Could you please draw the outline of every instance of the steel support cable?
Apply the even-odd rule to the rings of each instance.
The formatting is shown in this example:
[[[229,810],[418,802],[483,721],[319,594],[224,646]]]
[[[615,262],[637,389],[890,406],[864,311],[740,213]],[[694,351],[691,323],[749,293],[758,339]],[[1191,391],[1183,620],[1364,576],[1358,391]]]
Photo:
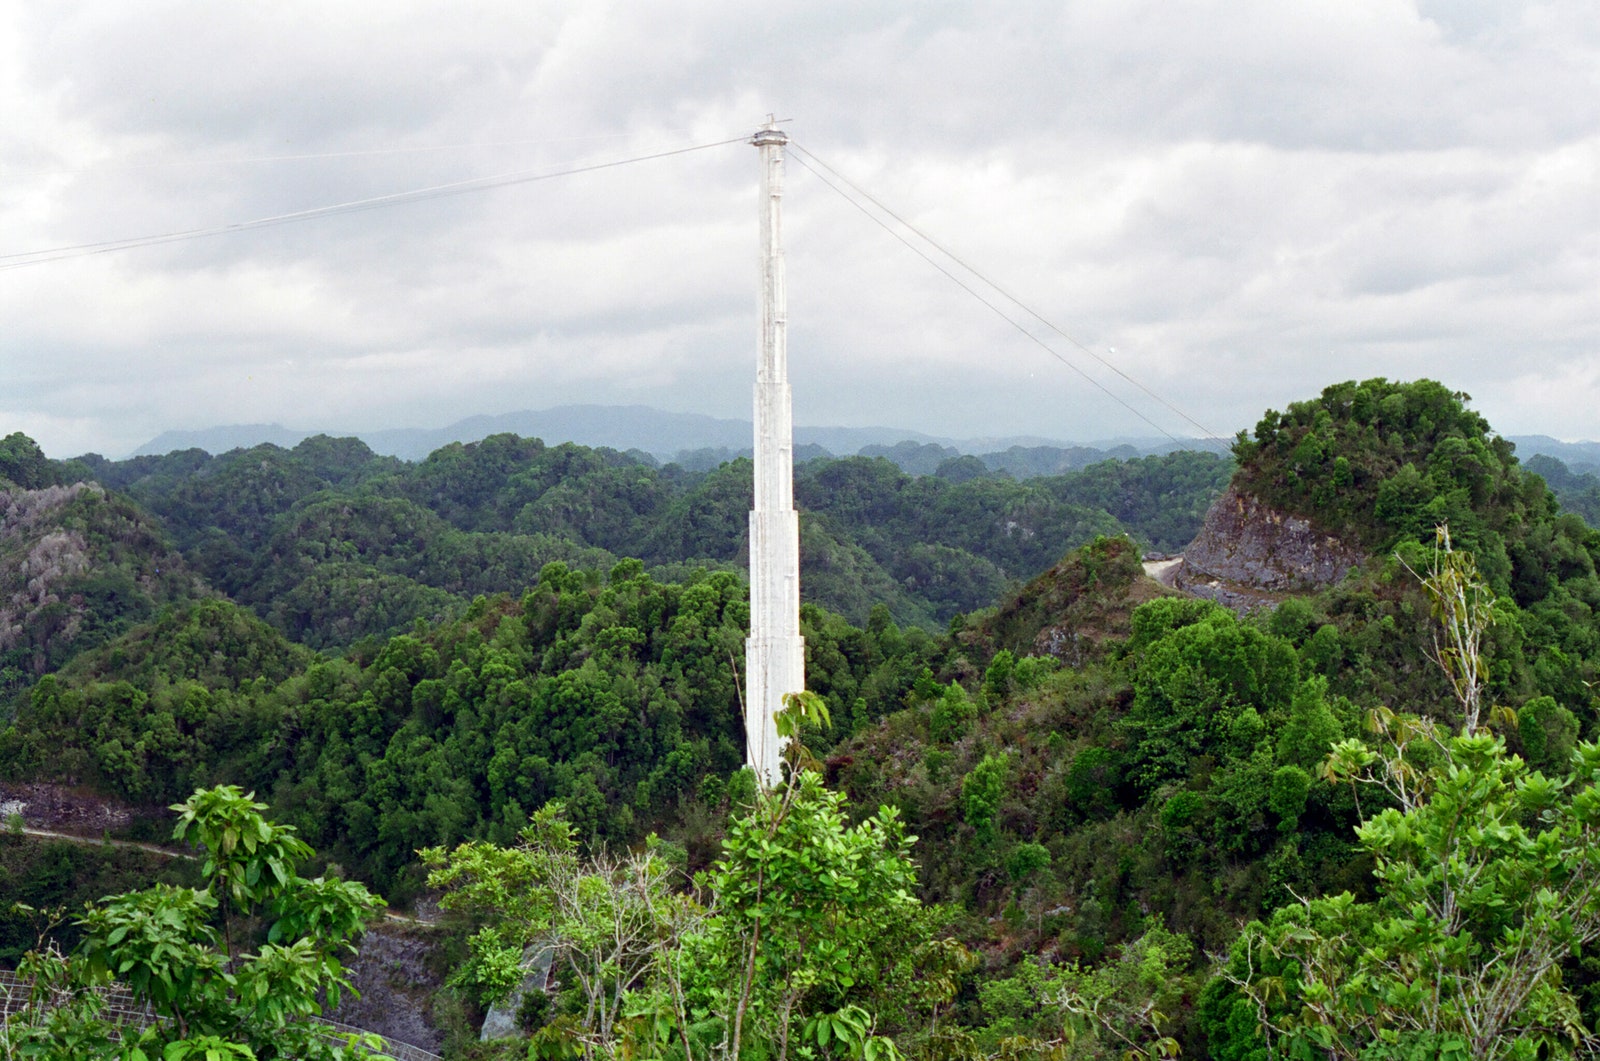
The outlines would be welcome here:
[[[419,154],[539,145],[567,144],[619,139],[630,134],[617,133],[576,137],[546,138],[470,142],[455,144],[426,144],[407,147],[380,148],[327,152],[312,152],[277,155],[163,159],[148,161],[104,161],[77,169],[142,169],[172,167],[229,166],[296,161],[308,161]]]
[[[788,144],[794,151],[810,160],[931,246],[1037,321],[1200,432],[1202,441],[1215,446],[1219,437],[1215,431],[1199,422],[1182,409],[1138,381],[1040,313],[939,242],[799,143],[792,140]],[[819,177],[817,170],[797,157],[796,161]],[[1153,423],[1141,414],[1141,418],[1147,423]],[[1162,429],[1169,439],[1174,437]],[[1222,451],[1227,454],[1226,446],[1221,446]]]
[[[0,270],[16,269],[67,259],[245,231],[369,210],[378,209],[604,170],[748,141],[747,135],[735,138],[550,172],[523,171],[465,180],[219,226],[138,237],[0,255]]]
[[[813,174],[827,187],[834,191],[913,252],[1027,338],[1120,406],[1173,442],[1182,445],[1181,440],[1088,374],[1059,351],[1007,313],[998,305],[874,214],[801,157],[793,156],[796,163]]]

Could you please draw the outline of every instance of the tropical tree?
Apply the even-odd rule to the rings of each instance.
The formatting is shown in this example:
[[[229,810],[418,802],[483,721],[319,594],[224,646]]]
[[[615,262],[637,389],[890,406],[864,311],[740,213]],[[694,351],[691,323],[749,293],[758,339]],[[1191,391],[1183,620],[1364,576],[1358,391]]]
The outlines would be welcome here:
[[[1494,614],[1471,558],[1452,551],[1448,530],[1439,528],[1435,560],[1423,581],[1442,629],[1434,649],[1462,707],[1462,730],[1455,734],[1435,720],[1376,709],[1369,715],[1370,744],[1354,738],[1335,743],[1321,771],[1326,780],[1366,792],[1380,808],[1358,828],[1358,840],[1374,859],[1378,898],[1360,903],[1349,893],[1294,903],[1244,930],[1202,1005],[1216,1057],[1433,1058],[1483,1059],[1594,1056],[1600,1041],[1582,1022],[1579,1005],[1562,981],[1561,964],[1600,937],[1600,743],[1577,744],[1568,770],[1553,778],[1527,767],[1485,723],[1513,712],[1483,709],[1482,690],[1488,670],[1482,649],[1482,633]]]
[[[420,852],[432,886],[447,889],[441,906],[476,918],[482,926],[469,937],[469,959],[453,974],[452,981],[483,1002],[502,1002],[528,978],[530,961],[545,951],[555,978],[571,985],[578,1002],[576,1026],[559,1028],[586,1057],[613,1055],[623,1029],[624,1003],[663,974],[661,966],[673,957],[660,943],[684,914],[692,919],[698,910],[675,895],[670,885],[671,868],[652,839],[642,851],[615,857],[606,851],[584,860],[560,803],[550,803],[535,813],[512,847],[473,841],[453,849],[431,848]]]
[[[180,814],[173,839],[193,841],[203,850],[203,889],[163,886],[109,897],[89,906],[76,922],[84,934],[76,952],[68,956],[47,944],[26,956],[20,971],[35,984],[26,1006],[4,1026],[5,1055],[66,1061],[183,1059],[335,1061],[375,1055],[376,1043],[369,1038],[329,1035],[323,1027],[305,1019],[321,1014],[322,999],[335,1006],[349,985],[339,955],[354,951],[354,939],[383,903],[359,883],[321,877],[309,880],[295,873],[296,864],[311,851],[290,829],[262,818],[264,806],[234,786],[199,791],[172,809]],[[136,1034],[119,1026],[100,989],[115,985],[131,990],[136,1006],[148,1007],[157,1019]],[[226,927],[220,936],[212,924],[220,912]],[[244,939],[263,938],[252,950]]]
[[[913,892],[917,882],[907,834],[891,807],[851,826],[843,794],[826,789],[798,738],[803,726],[827,723],[821,698],[801,693],[782,715],[779,733],[789,738],[789,773],[785,784],[752,793],[748,811],[729,823],[721,860],[682,889],[654,841],[627,855],[598,854],[584,860],[558,803],[538,810],[513,848],[480,842],[422,852],[433,886],[448,889],[442,905],[479,919],[456,982],[484,999],[503,999],[524,979],[526,958],[548,948],[573,1004],[560,1007],[576,1016],[573,1022],[554,1021],[534,1035],[537,1049],[563,1040],[587,1058],[613,1056],[625,1047],[636,1057],[718,1058],[897,1057],[893,1041],[878,1033],[877,1003],[898,987],[909,1004],[936,1011],[955,994],[918,975],[916,957],[928,949],[929,922]]]
[[[1383,714],[1376,720],[1381,741],[1376,750],[1352,739],[1337,745],[1326,766],[1328,779],[1381,788],[1393,802],[1359,827],[1360,842],[1373,856],[1380,895],[1375,902],[1358,902],[1349,893],[1299,902],[1245,928],[1205,1005],[1214,1041],[1219,1057],[1252,1057],[1248,1043],[1291,1057],[1364,1058],[1454,1057],[1480,1059],[1592,1056],[1600,1042],[1581,1022],[1577,1003],[1562,983],[1561,964],[1600,936],[1600,744],[1579,744],[1569,776],[1552,779],[1529,769],[1493,734],[1444,737],[1431,722]],[[1233,1009],[1246,1006],[1254,1017],[1242,1026]]]

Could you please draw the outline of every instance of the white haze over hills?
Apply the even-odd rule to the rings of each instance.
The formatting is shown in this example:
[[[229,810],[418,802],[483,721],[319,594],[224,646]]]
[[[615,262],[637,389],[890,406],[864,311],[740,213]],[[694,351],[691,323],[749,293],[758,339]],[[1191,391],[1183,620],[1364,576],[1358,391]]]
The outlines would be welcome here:
[[[468,418],[438,429],[397,429],[369,432],[291,430],[279,424],[231,425],[198,430],[166,432],[137,448],[130,456],[157,455],[195,447],[213,454],[270,443],[287,449],[316,434],[359,437],[378,454],[415,462],[450,442],[472,443],[502,431],[543,439],[549,446],[571,441],[586,446],[642,451],[665,463],[697,450],[714,451],[706,456],[748,454],[751,448],[751,422],[661,411],[643,406],[563,406],[544,410]],[[796,425],[797,457],[819,455],[848,456],[864,451],[878,455],[901,443],[929,444],[976,456],[998,453],[1016,446],[1083,450],[1078,465],[1105,455],[1126,458],[1189,449],[1225,453],[1228,439],[1124,437],[1083,442],[1028,436],[973,438],[942,438],[894,427],[849,428]],[[1539,453],[1557,458],[1577,468],[1600,465],[1600,441],[1568,442],[1541,435],[1509,436],[1522,460]]]
[[[439,429],[392,429],[367,432],[292,430],[278,424],[231,425],[191,431],[169,431],[136,448],[130,456],[166,454],[175,450],[198,448],[214,454],[266,443],[288,448],[315,434],[358,437],[377,453],[414,461],[451,442],[475,442],[492,434],[508,432],[542,439],[551,446],[567,441],[589,446],[642,451],[662,461],[671,460],[684,451],[715,450],[746,454],[752,447],[751,422],[661,411],[643,406],[562,406],[549,409],[469,418]],[[953,439],[892,427],[795,426],[797,447],[818,447],[833,455],[852,455],[867,447],[889,447],[902,442],[933,444],[976,455],[1021,446],[1075,447],[1080,445],[1128,456],[1187,448],[1222,449],[1222,443],[1148,438],[1124,438],[1084,443],[1032,436]]]

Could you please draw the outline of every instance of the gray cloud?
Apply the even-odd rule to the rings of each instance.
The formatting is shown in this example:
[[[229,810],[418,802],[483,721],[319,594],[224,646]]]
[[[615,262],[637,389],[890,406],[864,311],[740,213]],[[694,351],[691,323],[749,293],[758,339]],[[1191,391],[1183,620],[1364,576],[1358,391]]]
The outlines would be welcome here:
[[[31,3],[0,12],[0,254],[225,224],[496,174],[548,172],[748,134],[768,110],[789,118],[795,140],[890,204],[1139,381],[1225,434],[1343,377],[1430,375],[1469,392],[1499,429],[1589,437],[1600,381],[1600,212],[1592,176],[1600,167],[1600,33],[1587,3],[1227,2],[858,4],[544,3],[274,5]],[[435,426],[465,415],[576,401],[629,401],[726,416],[746,415],[754,333],[754,151],[735,144],[633,166],[291,225],[5,271],[0,277],[0,427],[30,431],[53,453],[123,452],[163,429],[266,419],[307,427]],[[786,205],[797,417],[802,423],[888,423],[944,434],[1032,433],[1079,439],[1154,431],[949,282],[792,161]],[[1057,352],[1175,434],[1191,428],[1054,336]]]

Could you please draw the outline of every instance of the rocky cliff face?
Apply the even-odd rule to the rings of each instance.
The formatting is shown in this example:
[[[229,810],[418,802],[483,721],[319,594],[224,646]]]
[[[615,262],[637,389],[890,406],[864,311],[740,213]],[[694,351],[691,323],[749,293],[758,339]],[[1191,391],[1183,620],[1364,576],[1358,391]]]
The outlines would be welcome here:
[[[433,1024],[432,997],[443,988],[432,950],[438,945],[437,931],[423,925],[408,926],[392,920],[374,924],[361,938],[358,954],[347,961],[345,971],[358,994],[344,994],[340,1006],[326,1015],[333,1020],[435,1053],[443,1049],[444,1034]]]
[[[1288,593],[1314,591],[1336,583],[1366,557],[1362,551],[1322,531],[1302,517],[1285,515],[1230,486],[1212,505],[1195,540],[1183,553],[1183,564],[1173,580],[1176,586],[1196,595],[1211,598],[1239,610],[1274,603]]]
[[[35,490],[0,488],[0,697],[26,680],[58,667],[74,653],[108,640],[175,600],[213,595],[186,567],[154,523],[128,500],[109,494],[96,484],[80,482],[70,486],[50,486]],[[4,674],[14,667],[9,683]]]

